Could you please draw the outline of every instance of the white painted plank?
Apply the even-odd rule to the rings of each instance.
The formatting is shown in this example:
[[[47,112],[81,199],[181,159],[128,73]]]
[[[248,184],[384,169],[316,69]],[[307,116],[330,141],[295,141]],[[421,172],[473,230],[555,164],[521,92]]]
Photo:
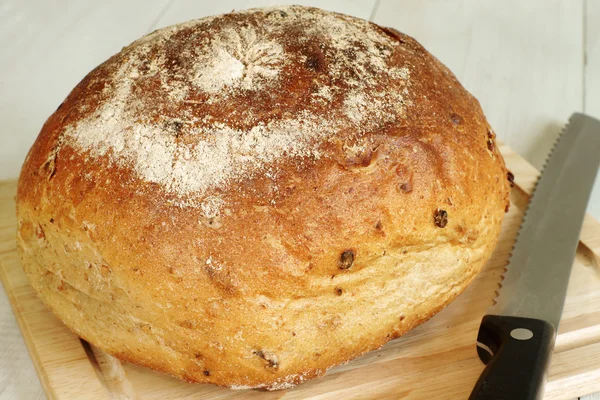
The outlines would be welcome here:
[[[585,39],[586,47],[585,90],[585,112],[594,117],[600,119],[600,0],[586,0],[585,20],[586,30]],[[598,177],[592,195],[590,207],[590,212],[600,219],[600,177]],[[599,394],[598,400],[600,400]]]
[[[585,2],[586,6],[586,33],[585,37],[586,47],[586,73],[585,82],[586,80],[585,102],[586,112],[600,119],[600,0],[588,0]]]
[[[224,0],[216,2],[201,2],[194,0],[173,0],[168,9],[160,19],[158,23],[158,27],[162,27],[202,17],[230,12],[236,10],[267,6],[293,4],[297,4],[322,8],[327,10],[339,12],[367,19],[369,18],[376,2],[375,0],[295,0]]]
[[[16,177],[26,153],[33,142],[45,120],[56,108],[75,85],[93,68],[126,45],[146,33],[168,0],[145,1],[141,0],[123,2],[116,0],[109,0],[100,2],[63,0],[49,2],[12,0],[0,3],[0,46],[2,53],[0,60],[0,118],[2,122],[0,134],[0,179]]]

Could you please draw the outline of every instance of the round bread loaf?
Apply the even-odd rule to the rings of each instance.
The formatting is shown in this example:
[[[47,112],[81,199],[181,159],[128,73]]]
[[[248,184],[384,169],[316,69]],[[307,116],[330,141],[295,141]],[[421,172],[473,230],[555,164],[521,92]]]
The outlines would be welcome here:
[[[24,163],[17,192],[18,244],[23,267],[43,301],[70,329],[92,344],[121,359],[159,370],[192,382],[208,382],[234,388],[285,388],[325,373],[327,369],[379,347],[431,317],[461,293],[486,262],[494,248],[508,200],[507,170],[495,144],[495,137],[477,102],[445,67],[410,36],[356,18],[311,8],[294,6],[234,12],[161,29],[133,43],[88,74],[46,122]]]

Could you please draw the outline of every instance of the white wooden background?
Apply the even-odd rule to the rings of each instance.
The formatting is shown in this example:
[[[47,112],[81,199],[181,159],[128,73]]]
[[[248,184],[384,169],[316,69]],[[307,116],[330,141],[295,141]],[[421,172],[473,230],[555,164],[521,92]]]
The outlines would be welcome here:
[[[204,16],[257,6],[287,3],[307,4],[364,18],[386,26],[392,26],[416,38],[454,72],[462,83],[481,101],[484,110],[499,137],[538,167],[542,166],[548,151],[571,113],[580,110],[600,119],[600,0],[396,0],[345,1],[341,0],[286,1],[248,0],[106,0],[102,1],[62,0],[0,0],[0,179],[17,177],[23,159],[45,120],[85,74],[125,45],[156,28]],[[42,399],[43,394],[5,295],[0,294],[0,399]],[[600,219],[600,184],[598,179],[589,210]],[[600,400],[599,394],[584,398]]]

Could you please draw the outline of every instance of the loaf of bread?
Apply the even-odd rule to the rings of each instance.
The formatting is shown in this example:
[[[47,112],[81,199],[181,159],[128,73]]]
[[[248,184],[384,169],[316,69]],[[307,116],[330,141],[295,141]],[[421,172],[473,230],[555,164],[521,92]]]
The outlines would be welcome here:
[[[327,369],[377,348],[430,318],[460,294],[483,266],[493,250],[509,200],[508,174],[491,130],[476,99],[461,86],[453,74],[411,37],[360,19],[312,8],[293,6],[234,12],[161,29],[141,38],[89,73],[45,123],[23,166],[17,194],[18,244],[23,267],[42,300],[67,326],[84,339],[120,359],[155,369],[191,382],[207,382],[233,388],[283,389],[324,374]]]

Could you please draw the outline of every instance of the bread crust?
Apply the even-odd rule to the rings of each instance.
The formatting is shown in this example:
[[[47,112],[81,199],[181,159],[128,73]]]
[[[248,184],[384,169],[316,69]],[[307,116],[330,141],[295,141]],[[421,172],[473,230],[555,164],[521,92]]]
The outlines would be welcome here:
[[[68,327],[89,342],[123,360],[156,369],[191,382],[208,382],[228,387],[282,389],[323,374],[329,368],[376,349],[431,317],[460,294],[492,254],[509,200],[507,170],[495,144],[495,136],[476,99],[463,88],[452,73],[410,36],[360,20],[311,8],[294,6],[232,13],[163,29],[132,44],[88,74],[44,125],[23,166],[17,191],[18,246],[24,270],[43,301]],[[223,164],[222,171],[202,170],[196,182],[179,181],[177,175],[153,178],[140,169],[143,162],[115,145],[100,152],[87,138],[110,125],[88,125],[107,102],[115,103],[123,69],[136,56],[136,75],[154,61],[166,80],[133,77],[127,104],[138,101],[139,120],[117,122],[115,134],[132,131],[140,121],[174,131],[173,146],[194,148],[198,140],[212,135],[206,121],[246,132],[257,126],[269,127],[308,112],[320,122],[312,128],[307,121],[296,129],[331,129],[329,135],[302,134],[312,139],[278,153],[271,147],[243,154],[258,161],[249,164],[238,154],[224,153],[241,164]],[[197,87],[176,100],[161,92],[161,84],[170,85],[201,56],[189,50],[202,47],[229,29],[255,29],[255,44],[265,37],[284,51],[259,65],[247,60],[243,77],[194,75],[180,80],[182,87]],[[303,18],[330,19],[343,28],[358,29],[383,48],[375,55],[389,74],[364,70],[363,82],[374,79],[359,95],[383,94],[380,104],[360,104],[349,111],[348,93],[358,90],[347,77],[336,82],[335,58],[353,57],[328,42],[327,32],[307,33]],[[359,62],[371,49],[351,48]],[[167,115],[172,124],[150,119]],[[286,18],[297,18],[293,23],[276,22]],[[218,197],[216,211],[209,206]],[[336,37],[337,24],[328,35]]]

